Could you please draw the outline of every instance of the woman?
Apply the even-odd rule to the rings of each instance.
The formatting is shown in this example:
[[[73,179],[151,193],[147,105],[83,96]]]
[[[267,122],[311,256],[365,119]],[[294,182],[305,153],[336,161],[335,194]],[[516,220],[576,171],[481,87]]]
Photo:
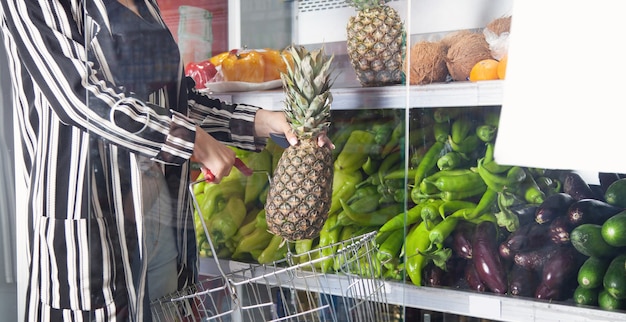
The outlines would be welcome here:
[[[257,152],[263,148],[269,133],[284,133],[292,145],[297,142],[282,113],[263,110],[250,105],[229,105],[196,92],[192,79],[185,78],[177,46],[162,20],[156,0],[103,0],[63,1],[1,0],[2,29],[11,72],[14,106],[22,147],[21,162],[26,172],[18,177],[28,189],[28,219],[30,224],[29,253],[30,277],[25,317],[29,321],[151,321],[149,300],[195,282],[197,266],[192,214],[188,196],[189,161],[192,157],[214,174],[216,183],[230,173],[236,154],[222,143]],[[319,138],[319,145],[331,144],[325,136]]]

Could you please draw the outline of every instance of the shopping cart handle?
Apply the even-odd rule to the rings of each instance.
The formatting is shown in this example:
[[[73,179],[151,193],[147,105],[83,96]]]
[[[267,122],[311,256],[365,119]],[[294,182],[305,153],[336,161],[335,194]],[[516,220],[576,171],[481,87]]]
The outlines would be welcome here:
[[[240,158],[236,158],[234,164],[234,165],[243,175],[247,176],[251,176],[253,173],[254,172],[253,169],[249,168]]]
[[[253,174],[254,170],[250,168],[239,158],[235,158],[234,166],[243,174],[246,176],[250,176]],[[204,177],[206,181],[211,182],[215,180],[215,176],[211,171],[210,169],[203,167],[201,169],[203,173]]]

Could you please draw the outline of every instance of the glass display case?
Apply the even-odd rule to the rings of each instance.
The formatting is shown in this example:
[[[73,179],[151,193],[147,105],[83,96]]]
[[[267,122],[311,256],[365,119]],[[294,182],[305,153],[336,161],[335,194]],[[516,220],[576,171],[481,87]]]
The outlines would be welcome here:
[[[621,211],[626,208],[626,189],[612,188],[612,183],[626,182],[626,176],[616,173],[592,173],[593,182],[575,171],[497,164],[493,153],[506,80],[492,70],[491,79],[473,79],[473,67],[481,60],[503,62],[507,30],[487,44],[486,26],[510,14],[514,0],[390,0],[379,17],[355,19],[358,11],[343,0],[157,0],[163,20],[137,19],[144,32],[170,30],[162,43],[118,29],[109,35],[96,28],[84,30],[88,50],[79,53],[97,64],[101,79],[91,74],[92,62],[83,66],[90,85],[84,100],[62,95],[50,105],[67,103],[89,113],[52,116],[48,152],[67,156],[54,168],[58,177],[23,176],[25,160],[16,164],[16,195],[25,195],[30,184],[49,188],[35,196],[42,209],[54,213],[63,199],[74,200],[75,213],[69,210],[58,218],[40,218],[36,251],[61,255],[53,261],[46,256],[24,257],[32,245],[19,242],[32,228],[26,215],[16,221],[18,294],[25,293],[29,265],[33,259],[44,276],[72,271],[68,285],[51,278],[41,288],[78,294],[74,302],[52,304],[93,311],[104,316],[115,300],[142,310],[151,310],[157,321],[166,310],[185,317],[210,317],[221,311],[234,321],[246,321],[267,314],[276,319],[301,314],[334,321],[379,319],[393,321],[485,321],[617,321],[626,319],[625,243],[616,233],[611,245],[601,236],[605,222],[614,217],[619,229]],[[329,135],[333,142],[333,192],[319,237],[285,242],[268,232],[265,209],[274,171],[285,148],[272,138],[258,152],[252,134],[234,141],[210,118],[197,123],[218,137],[231,139],[236,156],[252,169],[234,170],[218,184],[205,183],[208,175],[192,157],[193,141],[184,135],[188,120],[218,99],[230,105],[252,105],[275,111],[285,109],[287,89],[278,76],[257,80],[229,79],[227,67],[226,57],[276,53],[284,64],[294,63],[282,49],[298,44],[311,51],[320,48],[333,57]],[[586,203],[611,214],[592,222],[574,222],[572,208]],[[196,88],[185,92],[192,112],[174,103],[183,88],[170,77],[183,72],[194,79]],[[160,60],[158,71],[139,63],[131,49],[147,44]],[[465,44],[453,58],[450,54],[460,35],[482,36],[481,53],[462,51],[477,44]],[[141,6],[138,17],[118,4],[116,19],[145,18],[155,14],[150,5]],[[141,290],[149,278],[165,293],[133,292],[120,295],[120,289]],[[415,73],[430,63],[444,66],[446,73],[435,78],[433,66],[419,81]],[[417,58],[418,44],[436,44],[439,52]],[[78,273],[96,267],[99,275],[86,287]],[[70,150],[53,139],[62,136],[86,150]],[[62,83],[53,89],[60,94],[75,87]],[[584,234],[595,235],[597,250],[587,243]],[[12,154],[30,156],[27,143]],[[164,135],[167,124],[174,127],[179,137]],[[593,259],[603,262],[593,269],[582,269]],[[17,203],[15,213],[29,213],[25,204]],[[97,20],[90,27],[109,26],[107,19]],[[364,49],[374,38],[376,54]],[[19,315],[28,305],[18,296]],[[168,59],[178,50],[183,62]],[[591,287],[581,271],[596,279]],[[74,234],[63,243],[53,238]],[[197,78],[189,72],[211,71]],[[152,135],[159,137],[162,144],[152,143]],[[253,313],[230,311],[242,307]],[[114,56],[120,64],[106,64]]]

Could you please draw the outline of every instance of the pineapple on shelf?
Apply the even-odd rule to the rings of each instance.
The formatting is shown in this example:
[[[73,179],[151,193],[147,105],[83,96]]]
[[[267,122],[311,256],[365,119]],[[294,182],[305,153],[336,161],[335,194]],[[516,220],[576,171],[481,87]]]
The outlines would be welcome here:
[[[330,125],[330,107],[333,99],[330,89],[332,85],[331,76],[331,63],[334,56],[325,55],[323,48],[309,51],[303,47],[292,46],[289,50],[292,57],[292,62],[285,73],[280,74],[285,94],[284,111],[287,119],[299,140],[298,144],[285,149],[276,166],[270,186],[265,207],[268,230],[274,234],[280,236],[289,241],[314,238],[319,234],[328,216],[331,200],[333,176],[333,160],[331,148],[326,145],[319,147],[317,143],[318,134],[326,131]]]
[[[402,69],[404,55],[406,46],[404,25],[397,11],[385,4],[391,0],[345,0],[352,6],[356,8],[357,14],[349,19],[347,26],[347,52],[352,66],[361,85],[365,87],[383,86],[402,83],[404,77]]]

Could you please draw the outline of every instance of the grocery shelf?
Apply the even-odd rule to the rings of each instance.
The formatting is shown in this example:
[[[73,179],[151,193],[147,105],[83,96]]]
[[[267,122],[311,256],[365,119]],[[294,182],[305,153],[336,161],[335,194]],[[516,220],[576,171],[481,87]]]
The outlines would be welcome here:
[[[502,321],[566,321],[570,322],[579,321],[622,321],[626,319],[626,312],[620,311],[611,311],[588,307],[583,307],[563,302],[551,302],[486,293],[481,293],[452,289],[429,287],[419,287],[406,283],[391,281],[385,281],[385,291],[388,304],[410,307],[460,315]],[[219,264],[225,274],[246,270],[257,264],[252,264],[227,260],[219,260]],[[220,272],[214,258],[200,258],[200,274],[210,276],[219,276]],[[345,277],[339,275],[329,274],[324,277],[330,285],[325,285],[324,292],[337,295],[342,294],[341,289],[333,290],[332,285],[345,285]],[[296,289],[299,284],[295,283]]]
[[[355,87],[335,88],[331,90],[333,94],[332,110],[381,109],[395,108],[404,109],[407,104],[413,108],[445,107],[462,106],[478,106],[501,105],[503,81],[497,80],[492,81],[439,83],[435,84],[405,86],[401,85],[380,87]],[[284,93],[281,89],[245,92],[213,93],[212,95],[225,101],[255,105],[274,110],[279,110],[283,108]]]

